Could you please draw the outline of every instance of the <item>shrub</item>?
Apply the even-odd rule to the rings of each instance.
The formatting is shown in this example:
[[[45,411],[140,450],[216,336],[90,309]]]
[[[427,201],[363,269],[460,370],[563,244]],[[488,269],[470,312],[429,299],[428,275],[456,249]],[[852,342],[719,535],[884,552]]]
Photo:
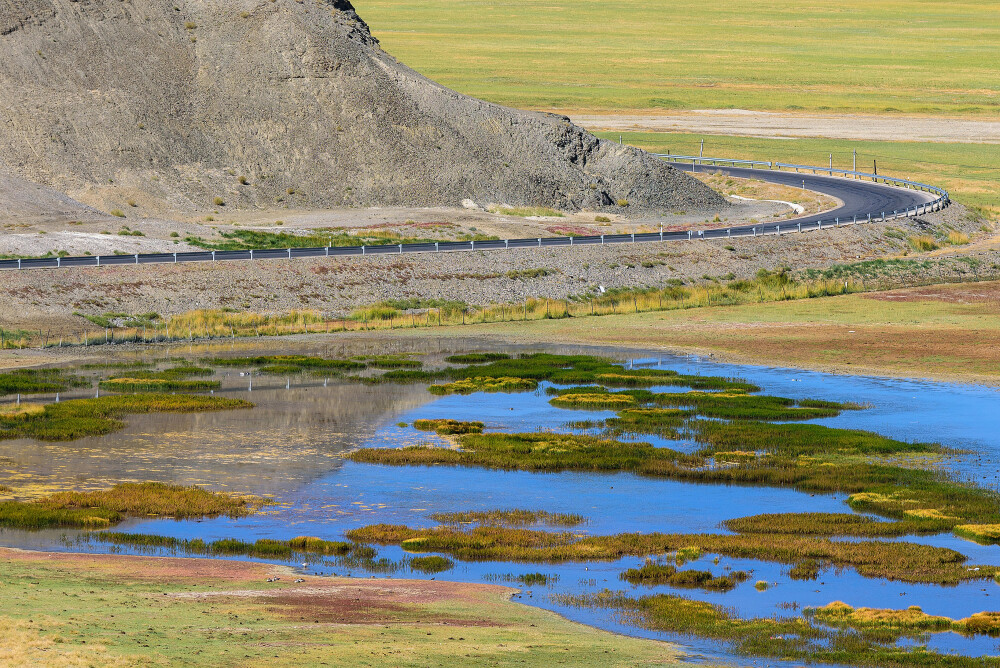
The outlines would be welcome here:
[[[934,238],[928,235],[921,235],[919,236],[913,236],[909,237],[908,241],[911,247],[916,251],[922,252],[936,250],[939,246]]]
[[[214,205],[219,206],[225,206],[226,204],[225,200],[223,198],[219,197],[215,197],[213,201]]]
[[[125,213],[119,209],[114,209],[110,211],[110,215],[115,216],[113,217],[125,218]]]

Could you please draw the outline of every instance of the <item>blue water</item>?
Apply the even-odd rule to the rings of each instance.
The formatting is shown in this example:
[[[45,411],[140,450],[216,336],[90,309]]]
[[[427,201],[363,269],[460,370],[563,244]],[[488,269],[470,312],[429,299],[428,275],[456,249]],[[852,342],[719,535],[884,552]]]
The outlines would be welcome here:
[[[433,527],[432,512],[523,507],[584,515],[588,522],[572,530],[581,533],[657,532],[674,533],[722,532],[723,520],[764,512],[849,512],[842,495],[802,493],[786,489],[685,483],[626,474],[505,472],[453,467],[386,467],[358,464],[330,457],[320,470],[296,471],[299,483],[282,487],[275,507],[255,516],[238,520],[221,518],[199,521],[131,520],[119,530],[212,540],[231,536],[248,540],[312,535],[336,540],[348,529],[377,522]],[[569,618],[611,630],[683,642],[693,653],[724,658],[725,648],[715,643],[651,632],[622,624],[611,612],[562,606],[552,595],[587,593],[606,588],[638,593],[670,592],[728,606],[743,616],[797,615],[802,608],[841,600],[855,606],[900,608],[918,604],[926,613],[961,618],[980,611],[1000,609],[1000,588],[989,579],[948,587],[865,579],[850,569],[826,569],[815,582],[790,580],[786,565],[708,555],[687,566],[724,574],[727,569],[751,571],[751,579],[727,594],[684,589],[634,587],[618,579],[621,570],[642,564],[642,559],[572,564],[459,563],[452,570],[432,576],[411,572],[404,564],[393,576],[491,582],[504,575],[540,572],[557,576],[549,585],[522,593],[517,600],[557,611]],[[934,441],[975,453],[945,458],[941,465],[958,476],[995,489],[1000,487],[1000,418],[996,410],[1000,396],[995,388],[963,384],[851,376],[765,367],[725,364],[697,357],[656,356],[636,359],[631,363],[693,374],[742,377],[761,386],[769,395],[857,402],[871,407],[814,422],[835,427],[867,429],[901,440]],[[442,441],[438,437],[396,424],[422,418],[482,419],[489,431],[572,431],[571,421],[611,417],[611,411],[567,411],[550,406],[543,386],[538,392],[422,398],[381,416],[378,423],[351,442],[351,447],[387,447]],[[247,397],[298,416],[305,423],[322,422],[329,406],[323,399],[344,386],[290,378],[285,395],[274,382],[269,393],[246,393],[241,381],[226,385],[226,395]],[[955,549],[969,556],[969,564],[1000,564],[1000,547],[979,545],[944,534],[901,539]],[[999,652],[998,640],[941,633],[926,636],[928,648],[977,656]],[[51,538],[24,539],[10,531],[0,533],[0,543],[66,549],[109,550],[108,546]],[[344,565],[334,562],[309,564],[307,572],[346,574]],[[186,436],[197,440],[199,430],[212,431],[214,416],[200,415]],[[408,555],[397,547],[379,548],[379,556],[404,563]],[[693,444],[640,436],[659,446],[690,449]],[[334,451],[344,451],[345,434],[327,440]],[[323,449],[323,432],[312,430],[310,445]],[[758,579],[772,583],[764,592],[753,587]],[[756,665],[785,665],[761,660]],[[354,566],[351,575],[367,575]]]

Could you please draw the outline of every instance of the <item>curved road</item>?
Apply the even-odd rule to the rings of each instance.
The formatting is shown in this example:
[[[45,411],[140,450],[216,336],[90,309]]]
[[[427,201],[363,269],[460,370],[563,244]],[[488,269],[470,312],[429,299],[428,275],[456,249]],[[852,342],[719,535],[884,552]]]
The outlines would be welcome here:
[[[420,243],[395,245],[218,251],[40,258],[17,260],[0,260],[0,269],[67,268],[71,267],[271,259],[282,259],[482,250],[672,241],[780,234],[818,230],[877,218],[913,215],[938,198],[931,193],[861,180],[787,171],[700,165],[697,169],[723,173],[738,177],[748,177],[784,185],[803,187],[835,197],[844,203],[834,211],[783,221],[727,228],[639,234],[623,234],[582,237],[562,237],[465,242]],[[692,171],[692,163],[670,162],[676,168]],[[948,206],[946,196],[940,206]]]
[[[869,214],[874,218],[890,217],[896,211],[902,211],[929,203],[937,198],[931,193],[890,186],[869,181],[802,173],[760,169],[699,165],[696,171],[716,171],[739,178],[753,178],[782,185],[802,188],[804,183],[806,189],[822,193],[836,198],[843,202],[842,206],[834,210],[784,221],[782,225],[793,223],[811,224],[818,221],[853,220],[856,215],[858,221],[867,220]],[[688,163],[670,162],[673,167],[691,172],[693,166]]]

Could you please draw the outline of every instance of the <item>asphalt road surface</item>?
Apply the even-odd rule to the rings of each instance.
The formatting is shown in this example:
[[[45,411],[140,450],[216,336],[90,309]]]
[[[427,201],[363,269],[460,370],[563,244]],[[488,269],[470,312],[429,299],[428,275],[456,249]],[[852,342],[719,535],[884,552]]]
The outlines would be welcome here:
[[[816,173],[699,165],[695,168],[689,163],[670,163],[679,169],[719,172],[817,191],[839,199],[844,205],[832,211],[783,221],[716,229],[636,234],[622,234],[582,237],[561,237],[464,242],[423,243],[392,245],[220,251],[36,258],[17,260],[0,260],[0,269],[64,268],[134,264],[146,264],[353,256],[438,252],[480,251],[524,248],[652,242],[670,242],[804,232],[904,215],[937,199],[936,195],[923,191],[895,187],[864,180],[825,176]]]

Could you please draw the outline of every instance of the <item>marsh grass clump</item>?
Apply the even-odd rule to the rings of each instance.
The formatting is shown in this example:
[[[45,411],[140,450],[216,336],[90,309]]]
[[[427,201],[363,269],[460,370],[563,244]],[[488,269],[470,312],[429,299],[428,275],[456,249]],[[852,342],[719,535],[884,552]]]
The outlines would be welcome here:
[[[743,534],[780,534],[834,536],[893,537],[913,534],[936,533],[950,530],[954,524],[953,520],[932,518],[895,521],[880,521],[864,516],[845,513],[771,513],[727,520],[723,525],[729,530]]]
[[[633,598],[622,593],[605,590],[596,594],[557,596],[556,601],[579,607],[614,609],[625,618],[651,630],[693,635],[723,641],[735,654],[778,658],[788,661],[803,661],[880,668],[914,668],[930,666],[945,668],[981,668],[1000,664],[991,657],[970,657],[932,652],[921,646],[898,646],[894,643],[899,637],[920,630],[874,624],[866,625],[861,633],[849,625],[833,626],[814,625],[809,622],[826,623],[815,616],[741,619],[724,607],[671,594],[663,594]],[[899,619],[921,619],[922,612],[911,610],[895,615]],[[827,617],[837,623],[839,611],[835,608]],[[882,611],[895,614],[901,611]]]
[[[60,392],[75,387],[90,387],[91,383],[88,379],[82,378],[60,369],[19,369],[0,373],[0,396],[15,394],[28,394]]]
[[[493,377],[477,376],[454,381],[450,383],[429,386],[428,390],[431,394],[440,395],[457,394],[464,395],[481,392],[500,393],[531,391],[538,388],[538,381],[531,379],[512,377]]]
[[[202,362],[217,367],[254,367],[258,368],[279,366],[301,370],[307,370],[318,369],[340,371],[352,371],[366,368],[365,363],[355,360],[349,360],[327,359],[315,356],[295,355],[273,355],[269,356],[239,357],[233,358],[206,358]]]
[[[371,355],[353,358],[365,363],[369,368],[386,370],[399,369],[420,369],[423,365],[423,362],[396,355]]]
[[[454,562],[448,558],[434,555],[435,556],[415,557],[409,560],[409,565],[412,570],[427,574],[433,574],[443,572],[449,570],[454,567]]]
[[[520,509],[506,509],[502,510],[446,512],[434,513],[429,516],[436,521],[449,525],[476,524],[487,526],[509,526],[520,527],[538,525],[565,527],[578,526],[586,521],[582,515]]]
[[[107,490],[91,492],[59,492],[39,501],[39,505],[49,509],[97,509],[114,511],[122,514],[135,515],[162,516],[178,518],[225,516],[234,518],[250,515],[266,502],[261,498],[211,492],[197,487],[189,487],[156,482],[140,483],[121,483]]]
[[[963,524],[954,526],[953,531],[956,535],[984,545],[1000,544],[1000,523],[993,524]]]
[[[640,470],[651,460],[658,459],[673,461],[686,460],[686,455],[664,448],[655,448],[647,443],[629,443],[603,439],[594,436],[548,433],[511,434],[492,433],[488,434],[470,434],[459,437],[460,451],[442,448],[416,446],[399,449],[361,449],[348,456],[356,462],[402,465],[439,463],[468,465],[511,470],[591,470],[595,471]]]
[[[460,421],[452,419],[419,419],[414,421],[413,426],[416,429],[422,431],[433,431],[440,435],[482,434],[484,427],[484,423],[476,421]]]
[[[484,352],[474,353],[457,354],[446,357],[444,361],[455,364],[480,364],[512,359],[510,355],[505,353]]]
[[[376,555],[375,550],[367,546],[345,541],[329,541],[314,537],[301,536],[288,540],[262,539],[253,542],[230,538],[207,542],[201,539],[184,539],[144,534],[105,531],[88,535],[89,539],[111,544],[153,548],[168,548],[191,554],[238,556],[287,560],[296,555],[317,555],[354,558],[360,564],[370,563]]]
[[[447,553],[466,561],[515,561],[545,563],[618,559],[624,556],[655,557],[676,553],[683,548],[696,548],[703,552],[738,558],[745,558],[793,564],[809,559],[817,559],[839,567],[851,567],[864,577],[913,582],[948,584],[990,578],[1000,569],[990,566],[980,566],[975,570],[966,566],[964,555],[950,549],[897,541],[836,541],[825,538],[778,535],[754,535],[630,533],[598,536],[580,535],[569,531],[555,532],[497,526],[413,528],[400,525],[378,524],[347,531],[347,538],[357,542],[400,546],[406,551]]]
[[[725,592],[733,589],[739,584],[749,579],[750,575],[743,571],[734,571],[725,575],[717,576],[708,571],[690,570],[678,570],[674,565],[657,563],[652,561],[647,561],[642,567],[630,569],[620,574],[619,578],[634,585],[654,586],[665,585],[682,588],[698,588]]]
[[[565,393],[551,399],[549,403],[558,408],[589,410],[616,410],[633,407],[639,405],[635,397],[628,394],[601,392],[584,392],[580,393]]]
[[[210,492],[199,488],[149,482],[145,483],[124,483],[107,490],[91,492],[60,492],[34,502],[9,501],[0,503],[0,526],[22,529],[37,529],[61,527],[90,529],[108,527],[121,521],[127,516],[160,516],[181,519],[187,518],[224,516],[241,517],[254,513],[265,501],[259,497],[241,496]]]
[[[652,408],[650,409],[628,409],[619,411],[616,417],[605,419],[604,424],[607,433],[612,436],[626,434],[642,434],[655,435],[667,438],[676,439],[681,436],[680,430],[684,425],[686,420],[694,415],[694,411],[681,409],[666,409]]]
[[[209,390],[221,387],[221,381],[203,380],[182,380],[163,378],[135,378],[127,376],[123,376],[99,381],[99,387],[104,390],[122,393],[156,392],[192,392]]]
[[[121,418],[127,415],[166,412],[182,413],[250,408],[253,404],[244,400],[200,395],[139,394],[110,396],[97,398],[70,400],[44,406],[43,410],[9,417],[0,414],[0,439],[29,438],[45,441],[69,441],[84,437],[107,434],[124,428],[125,424]]]
[[[842,410],[860,408],[856,405],[814,400],[795,400],[781,397],[728,392],[722,393],[693,391],[685,393],[656,393],[651,400],[655,405],[694,409],[700,416],[730,420],[805,420],[838,416]]]
[[[794,580],[816,580],[821,570],[821,563],[814,559],[807,559],[793,566],[789,571],[789,577]]]

